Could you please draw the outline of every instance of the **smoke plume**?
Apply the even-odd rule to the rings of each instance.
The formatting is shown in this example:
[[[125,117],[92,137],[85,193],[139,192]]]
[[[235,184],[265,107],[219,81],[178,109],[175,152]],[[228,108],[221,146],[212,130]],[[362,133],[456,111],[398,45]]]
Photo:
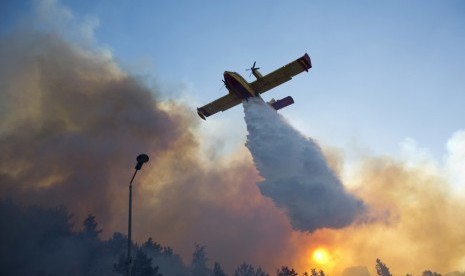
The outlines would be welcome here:
[[[48,205],[58,202],[49,198],[57,199],[78,214],[87,212],[84,208],[98,210],[106,215],[101,218],[112,219],[108,216],[121,197],[114,194],[110,183],[121,184],[129,176],[118,168],[133,167],[133,157],[144,150],[155,155],[170,148],[180,135],[184,121],[162,110],[149,90],[139,85],[137,81],[115,70],[110,61],[93,52],[87,52],[68,43],[58,36],[51,34],[27,33],[13,36],[1,42],[2,73],[0,77],[4,88],[1,94],[2,111],[5,115],[0,121],[1,134],[0,139],[0,176],[2,183],[0,190],[2,195],[19,199],[24,202]]]
[[[260,190],[263,195],[270,197],[277,206],[284,209],[290,218],[293,227],[299,230],[312,232],[320,228],[341,228],[350,224],[365,210],[364,203],[346,192],[342,184],[329,167],[318,145],[312,140],[306,138],[292,127],[276,112],[260,98],[253,98],[244,103],[245,117],[248,133],[246,145],[252,154],[255,164],[261,175],[265,180],[259,184]]]
[[[387,220],[382,223],[374,223],[346,228],[338,233],[319,233],[325,237],[333,236],[332,246],[344,257],[339,261],[341,267],[372,262],[374,254],[385,262],[389,264],[394,275],[405,273],[419,274],[424,270],[429,269],[444,273],[459,269],[463,271],[465,248],[461,242],[465,239],[465,235],[461,222],[465,221],[465,202],[462,194],[453,194],[450,184],[446,180],[447,173],[439,166],[431,166],[432,159],[425,160],[420,163],[412,163],[410,158],[404,161],[391,158],[372,157],[364,160],[351,178],[346,180],[358,187],[362,187],[357,191],[370,207],[379,210],[388,209],[391,214]],[[465,145],[464,140],[460,144]]]
[[[287,247],[292,231],[285,218],[267,199],[262,197],[254,184],[259,178],[250,158],[243,147],[229,156],[207,155],[201,149],[211,152],[219,151],[217,145],[200,144],[198,137],[199,118],[192,108],[172,101],[160,100],[162,92],[149,89],[139,80],[121,69],[108,52],[89,42],[91,35],[87,30],[82,41],[72,24],[59,22],[54,24],[66,26],[71,38],[64,36],[59,27],[42,25],[40,30],[28,26],[0,36],[0,153],[0,199],[10,199],[21,206],[36,205],[46,208],[65,205],[72,214],[76,228],[90,212],[97,216],[104,240],[116,231],[125,233],[127,228],[127,186],[134,169],[136,156],[141,153],[149,154],[150,160],[135,178],[133,200],[133,240],[141,243],[150,237],[163,244],[172,246],[188,263],[195,243],[206,245],[211,260],[219,261],[228,271],[245,261],[271,269],[293,249]],[[41,14],[67,21],[77,17],[54,1],[39,1]],[[279,252],[271,256],[262,252]]]
[[[435,162],[413,166],[395,159],[361,156],[358,171],[334,154],[329,165],[335,164],[344,170],[344,183],[357,189],[357,198],[345,191],[343,185],[329,168],[317,145],[294,130],[282,117],[262,103],[251,100],[245,104],[246,121],[249,132],[247,145],[252,155],[242,146],[222,155],[221,143],[214,143],[199,130],[199,119],[193,108],[174,101],[160,100],[167,97],[164,91],[149,89],[139,80],[121,69],[108,51],[95,45],[92,29],[96,27],[98,19],[79,25],[80,17],[55,1],[38,1],[40,18],[47,17],[50,28],[41,20],[40,29],[25,26],[0,37],[0,196],[23,206],[33,204],[43,207],[65,206],[72,214],[76,229],[89,213],[96,215],[105,240],[115,231],[127,233],[127,186],[134,169],[135,157],[141,153],[149,154],[150,160],[135,178],[133,200],[133,239],[140,244],[149,237],[162,244],[171,246],[188,264],[195,243],[205,245],[209,260],[220,262],[226,271],[233,271],[241,262],[248,262],[272,272],[282,265],[290,265],[300,272],[315,267],[323,269],[331,275],[340,275],[346,267],[364,265],[374,276],[373,266],[376,256],[389,265],[395,274],[420,273],[427,268],[437,271],[464,270],[465,257],[463,222],[465,218],[463,194],[464,188],[465,132],[457,132],[448,142],[447,171]],[[388,219],[353,224],[366,210],[368,205],[371,211],[389,211]],[[312,259],[312,253],[322,246],[330,255],[324,264]],[[218,133],[210,122],[204,127],[211,133]],[[39,250],[27,255],[33,260]],[[453,190],[449,181],[458,184]],[[9,226],[6,220],[0,227]],[[226,141],[231,138],[219,135]]]

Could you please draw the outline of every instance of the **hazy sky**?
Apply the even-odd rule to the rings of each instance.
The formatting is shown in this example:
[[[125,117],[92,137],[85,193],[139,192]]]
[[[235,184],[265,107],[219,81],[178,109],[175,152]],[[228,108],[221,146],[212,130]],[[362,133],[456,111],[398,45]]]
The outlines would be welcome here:
[[[273,270],[280,263],[307,269],[319,262],[311,258],[321,245],[332,254],[320,267],[340,273],[347,266],[362,265],[373,271],[374,258],[378,256],[403,273],[434,269],[444,272],[463,268],[465,247],[443,246],[463,243],[464,200],[465,128],[465,81],[465,1],[96,1],[9,1],[0,2],[0,53],[3,59],[0,68],[0,133],[2,153],[0,160],[1,191],[27,203],[36,202],[54,206],[65,203],[78,218],[94,212],[106,231],[124,231],[126,220],[120,216],[126,209],[126,182],[121,182],[134,162],[127,157],[146,150],[151,156],[151,164],[140,177],[134,227],[140,241],[157,231],[155,238],[188,258],[194,241],[207,245],[208,252],[230,269],[245,259]],[[342,183],[366,203],[375,218],[340,230],[323,229],[311,234],[294,231],[280,209],[260,193],[256,184],[261,179],[244,144],[247,135],[243,108],[239,106],[201,121],[194,109],[226,94],[221,81],[224,70],[236,71],[252,81],[245,70],[255,61],[264,75],[308,52],[314,68],[262,96],[267,100],[291,95],[297,103],[279,112],[295,127],[320,144],[332,168],[342,175]],[[358,167],[349,167],[352,157],[362,160]],[[151,89],[132,80],[133,75]]]
[[[226,93],[225,89],[220,90],[223,70],[237,71],[247,77],[245,70],[256,60],[263,73],[268,73],[307,52],[311,56],[314,68],[309,73],[297,76],[291,81],[263,95],[265,99],[277,98],[292,95],[297,103],[281,112],[307,135],[314,137],[324,144],[350,149],[363,147],[376,153],[396,155],[401,142],[408,137],[412,138],[439,158],[444,154],[446,141],[454,132],[463,128],[465,113],[465,81],[465,3],[461,1],[237,1],[104,1],[60,1],[63,5],[69,7],[79,20],[88,21],[95,29],[94,37],[97,43],[110,49],[119,62],[135,73],[156,79],[157,85],[167,87],[171,97],[182,97],[191,102],[193,107],[200,106]],[[207,130],[227,121],[232,133],[231,141],[243,139],[245,131],[242,108],[237,107],[232,110],[212,117],[204,123]],[[33,4],[21,1],[7,1],[1,9],[2,21],[19,23],[31,12]]]

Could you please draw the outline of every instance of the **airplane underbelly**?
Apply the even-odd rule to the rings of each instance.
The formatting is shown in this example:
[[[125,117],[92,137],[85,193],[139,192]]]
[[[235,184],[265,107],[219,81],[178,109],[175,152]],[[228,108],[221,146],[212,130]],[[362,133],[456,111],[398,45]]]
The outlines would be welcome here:
[[[228,88],[240,98],[242,99],[246,99],[251,97],[254,96],[253,91],[252,91],[246,87],[241,83],[234,78],[231,78],[230,82],[228,82]]]

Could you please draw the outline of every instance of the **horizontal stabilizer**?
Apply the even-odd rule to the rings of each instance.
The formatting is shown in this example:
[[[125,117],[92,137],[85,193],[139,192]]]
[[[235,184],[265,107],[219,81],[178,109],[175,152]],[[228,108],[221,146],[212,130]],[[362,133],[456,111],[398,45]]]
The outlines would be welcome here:
[[[292,97],[290,96],[288,96],[284,98],[276,101],[272,100],[273,101],[267,102],[276,110],[278,110],[288,106],[294,103],[294,101]]]

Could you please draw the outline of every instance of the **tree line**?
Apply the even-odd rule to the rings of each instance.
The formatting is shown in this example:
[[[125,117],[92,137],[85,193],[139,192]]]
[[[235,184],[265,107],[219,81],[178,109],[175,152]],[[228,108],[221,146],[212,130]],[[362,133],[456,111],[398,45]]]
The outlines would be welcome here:
[[[100,240],[101,230],[94,215],[89,214],[83,222],[79,232],[73,231],[72,216],[65,207],[59,207],[48,209],[44,209],[37,206],[21,207],[9,200],[0,200],[0,216],[1,220],[0,229],[0,275],[51,276],[66,275],[75,276],[126,275],[127,269],[127,251],[128,241],[126,235],[116,232],[107,240]],[[152,238],[148,238],[142,245],[131,243],[133,255],[132,276],[159,276],[163,275],[186,276],[227,276],[220,263],[213,261],[213,266],[209,266],[205,246],[195,244],[191,264],[184,264],[180,256],[174,252],[169,246],[164,246],[156,242]],[[233,276],[271,276],[261,268],[248,263],[243,263],[234,270]],[[315,269],[299,274],[292,268],[285,266],[276,270],[274,275],[281,276],[327,276],[324,271]],[[378,276],[392,276],[388,267],[377,258],[375,267]],[[441,276],[441,274],[426,270],[421,276]],[[460,273],[452,276],[465,276]]]

